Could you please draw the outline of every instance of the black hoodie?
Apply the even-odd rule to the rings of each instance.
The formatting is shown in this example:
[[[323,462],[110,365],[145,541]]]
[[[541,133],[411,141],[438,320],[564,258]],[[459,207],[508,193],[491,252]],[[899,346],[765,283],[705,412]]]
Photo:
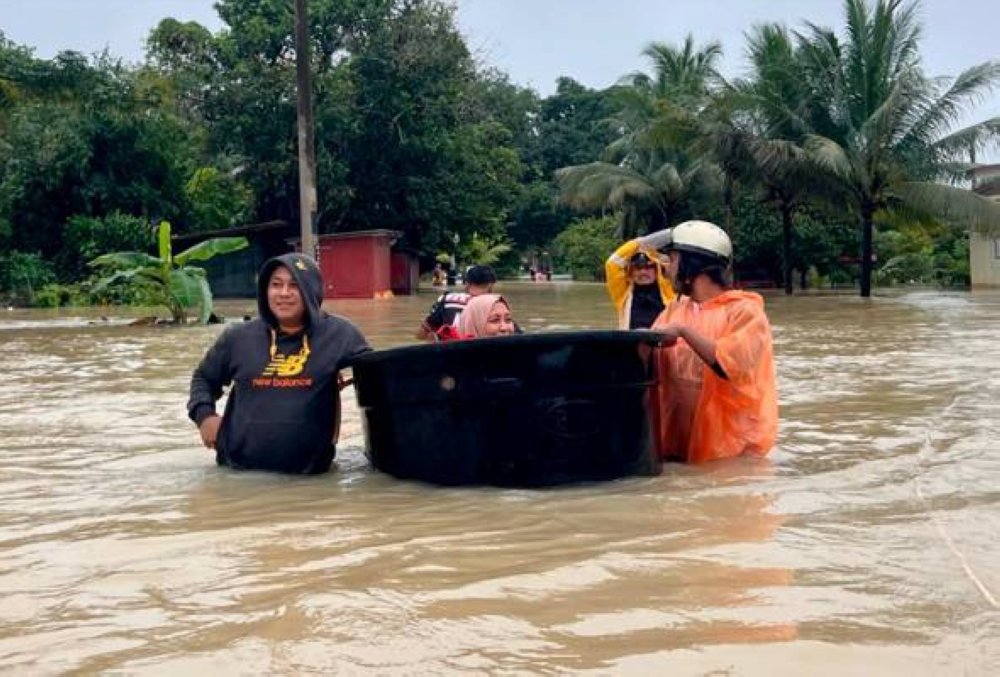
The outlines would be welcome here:
[[[335,453],[332,436],[339,417],[338,372],[356,356],[370,349],[360,331],[349,320],[322,312],[323,284],[319,269],[311,258],[298,254],[288,254],[268,260],[258,274],[257,298],[260,318],[227,328],[197,367],[191,380],[188,416],[199,425],[215,412],[215,403],[226,385],[232,384],[216,445],[218,464],[232,467],[309,474],[327,472]],[[306,309],[305,330],[294,334],[282,334],[267,302],[267,290],[272,272],[279,266],[286,266],[298,284]]]

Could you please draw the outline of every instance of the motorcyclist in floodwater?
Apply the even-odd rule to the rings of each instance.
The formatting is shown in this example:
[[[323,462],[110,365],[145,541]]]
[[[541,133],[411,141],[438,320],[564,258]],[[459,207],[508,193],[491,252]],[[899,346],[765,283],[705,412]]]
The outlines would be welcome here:
[[[497,276],[491,267],[482,265],[474,265],[467,269],[464,278],[465,292],[446,292],[438,297],[416,332],[416,339],[437,341],[454,339],[458,329],[460,318],[469,300],[479,295],[492,292]]]
[[[667,335],[667,342],[658,352],[660,382],[653,414],[658,430],[660,456],[694,463],[743,455],[767,455],[774,443],[779,423],[771,327],[760,294],[731,288],[732,245],[727,233],[713,223],[689,220],[661,233],[667,269],[677,296],[656,320],[651,329]]]

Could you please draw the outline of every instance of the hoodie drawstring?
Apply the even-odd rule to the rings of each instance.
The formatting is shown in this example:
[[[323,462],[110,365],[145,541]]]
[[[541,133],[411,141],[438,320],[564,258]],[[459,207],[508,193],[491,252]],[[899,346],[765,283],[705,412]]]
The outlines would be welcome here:
[[[276,332],[273,328],[270,329],[271,341],[269,351],[270,359],[273,361],[279,356],[277,350],[277,336]],[[298,354],[303,363],[307,360],[310,354],[308,335],[304,333],[302,339],[302,346]]]

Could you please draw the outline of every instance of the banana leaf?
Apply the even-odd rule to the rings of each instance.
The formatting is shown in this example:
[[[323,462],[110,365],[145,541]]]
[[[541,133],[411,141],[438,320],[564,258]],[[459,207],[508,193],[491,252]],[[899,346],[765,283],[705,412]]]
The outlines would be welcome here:
[[[174,263],[181,268],[194,261],[202,261],[210,259],[217,255],[224,254],[243,249],[249,245],[245,237],[232,237],[228,238],[214,238],[197,244],[174,257]]]
[[[97,281],[91,289],[91,293],[100,294],[106,291],[114,285],[124,281],[131,281],[142,272],[142,269],[131,269],[133,270],[120,271]]]
[[[162,264],[161,260],[147,254],[138,252],[114,252],[99,256],[90,261],[88,265],[92,267],[104,267],[120,269],[136,269],[151,266],[159,268]]]
[[[165,269],[172,267],[171,227],[168,221],[161,221],[158,230],[158,249],[161,262]]]
[[[182,307],[189,308],[199,304],[201,300],[201,289],[195,277],[180,269],[176,269],[170,272],[168,288],[171,295]]]
[[[195,276],[201,288],[202,296],[202,301],[200,309],[199,320],[199,324],[207,324],[213,311],[213,299],[211,289],[206,276],[202,274]]]
[[[206,280],[203,276],[191,273],[189,269],[176,269],[171,271],[169,286],[170,293],[183,308],[200,307],[199,322],[206,323],[212,311],[212,295]]]

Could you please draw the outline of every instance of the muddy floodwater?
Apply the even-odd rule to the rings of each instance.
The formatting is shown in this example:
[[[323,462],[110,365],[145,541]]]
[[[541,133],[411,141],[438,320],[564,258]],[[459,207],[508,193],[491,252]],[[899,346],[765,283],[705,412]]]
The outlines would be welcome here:
[[[894,292],[868,301],[849,296],[766,296],[774,328],[780,387],[781,431],[776,451],[763,461],[736,460],[699,467],[667,466],[662,476],[547,490],[445,489],[401,481],[369,470],[358,411],[349,390],[336,473],[306,478],[218,469],[183,410],[192,368],[222,328],[125,327],[121,313],[101,321],[101,310],[0,311],[3,381],[0,391],[0,674],[102,673],[152,675],[234,674],[521,675],[1000,675],[1000,293]],[[512,282],[502,287],[525,331],[611,327],[613,316],[602,286]],[[376,348],[406,344],[433,298],[428,292],[415,297],[327,305],[357,322]],[[233,320],[254,307],[253,302],[226,301],[221,308]]]

